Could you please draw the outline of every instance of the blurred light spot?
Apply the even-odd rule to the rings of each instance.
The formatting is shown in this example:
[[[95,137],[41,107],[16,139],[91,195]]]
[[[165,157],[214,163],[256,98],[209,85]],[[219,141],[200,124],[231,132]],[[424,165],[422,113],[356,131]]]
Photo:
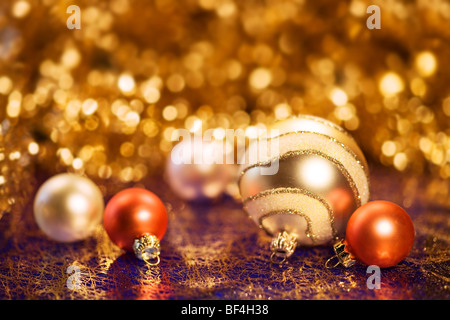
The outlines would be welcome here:
[[[397,124],[397,128],[398,132],[402,135],[404,135],[410,132],[412,128],[412,125],[410,121],[406,119],[399,119]]]
[[[14,118],[19,116],[21,108],[22,94],[18,91],[13,91],[9,96],[8,101],[9,99],[8,104],[6,108],[6,112],[9,117]]]
[[[397,153],[394,158],[393,161],[394,166],[397,170],[402,171],[405,169],[408,163],[408,159],[405,153],[401,152],[403,153]]]
[[[93,86],[97,86],[101,84],[103,79],[103,76],[101,72],[97,70],[94,70],[90,71],[87,77],[87,80],[89,84]]]
[[[258,136],[258,128],[255,126],[248,126],[245,131],[245,136],[246,136],[250,139],[256,139]]]
[[[238,78],[241,75],[242,71],[242,66],[240,62],[236,60],[230,60],[228,63],[227,68],[228,78],[232,80],[234,80]]]
[[[424,123],[428,123],[432,122],[434,118],[434,114],[432,110],[429,108],[423,105],[420,105],[415,111],[416,119],[421,122]]]
[[[382,153],[387,156],[393,156],[396,152],[396,146],[395,142],[391,141],[385,141],[382,146]]]
[[[437,165],[443,165],[445,160],[445,156],[444,152],[441,148],[438,147],[434,148],[431,154],[431,162]]]
[[[75,48],[71,48],[66,50],[65,50],[61,58],[61,61],[63,65],[70,69],[75,67],[79,64],[81,60],[81,56],[77,49],[73,49]]]
[[[167,87],[170,91],[175,92],[179,92],[183,90],[185,86],[185,81],[183,77],[179,74],[172,74],[167,80]]]
[[[168,141],[172,141],[172,136],[175,130],[175,128],[173,127],[168,127],[166,128],[165,128],[163,132],[163,136],[164,140]]]
[[[358,129],[360,122],[359,118],[355,116],[352,116],[350,119],[346,120],[344,124],[346,129],[352,131]]]
[[[401,77],[397,74],[393,72],[387,72],[381,79],[379,85],[380,92],[385,96],[395,95],[404,90],[404,83]]]
[[[222,128],[218,128],[214,129],[213,133],[213,137],[218,140],[223,140],[225,137],[226,133],[224,129]]]
[[[217,1],[213,0],[198,0],[199,4],[203,9],[210,10],[215,9],[213,8],[217,5]]]
[[[83,163],[82,159],[78,158],[75,158],[72,163],[72,167],[77,170],[81,169],[83,167]]]
[[[130,111],[126,113],[126,115],[124,119],[125,122],[128,127],[135,127],[139,124],[140,120],[140,117],[138,113],[134,111]]]
[[[98,105],[97,101],[91,98],[89,98],[84,101],[82,105],[82,112],[86,115],[92,115],[97,110],[98,106]]]
[[[31,142],[28,146],[28,152],[32,155],[36,155],[39,151],[39,145],[35,142]]]
[[[201,130],[202,126],[202,121],[199,119],[198,119],[194,121],[193,124],[190,129],[191,132],[196,132],[200,130]]]
[[[59,79],[58,83],[61,89],[70,89],[72,86],[74,81],[72,76],[71,75],[67,73],[63,73],[59,78]]]
[[[133,93],[135,88],[135,81],[133,77],[129,74],[125,73],[120,76],[118,80],[118,84],[119,88],[124,94],[128,95]]]
[[[347,95],[344,90],[337,88],[333,88],[335,89],[332,89],[329,95],[330,98],[333,103],[337,106],[341,106],[345,105],[348,101],[348,99]]]
[[[160,91],[156,88],[151,86],[147,86],[144,90],[143,96],[147,103],[156,103],[160,98]]]
[[[276,105],[274,110],[275,116],[276,119],[279,120],[285,119],[291,115],[291,108],[288,104],[284,103],[282,103],[277,105]]]
[[[15,152],[11,152],[9,155],[9,159],[13,161],[16,160],[20,159],[21,155],[20,151],[13,151]]]
[[[132,181],[133,177],[133,171],[134,171],[132,167],[124,167],[120,172],[119,176],[121,180],[122,181],[127,182]]]
[[[185,121],[185,128],[193,132],[196,123],[198,124],[196,125],[201,125],[201,120],[197,117],[192,115],[190,116],[188,116]],[[200,122],[198,122],[199,120]]]
[[[154,137],[158,134],[159,130],[157,125],[156,122],[150,119],[147,119],[143,121],[142,125],[142,129],[145,135],[149,137]]]
[[[65,105],[68,97],[68,95],[66,91],[61,89],[58,89],[54,92],[53,97],[54,101],[59,104],[64,105]],[[25,107],[25,102],[24,100],[24,105],[25,109],[30,110],[34,109],[34,106],[31,106],[30,102],[27,101],[28,106]]]
[[[417,96],[422,97],[426,94],[426,91],[427,89],[425,81],[421,78],[415,78],[411,81],[410,85],[412,93]]]
[[[347,105],[340,106],[335,109],[334,113],[336,117],[340,120],[347,121],[351,119],[354,115],[354,110],[352,110],[352,105],[346,104]]]
[[[98,172],[98,176],[103,179],[107,179],[111,177],[112,173],[112,171],[111,167],[106,165],[102,165],[99,169]]]
[[[263,89],[267,87],[271,82],[272,78],[271,74],[269,70],[264,68],[257,68],[250,74],[249,81],[250,85],[254,88],[259,89]]]
[[[141,100],[137,99],[132,99],[134,100],[130,101],[130,107],[131,109],[139,114],[143,112],[144,108],[144,104]]]
[[[125,13],[129,10],[130,6],[129,1],[127,0],[115,0],[111,1],[110,7],[113,12],[120,15]]]
[[[135,149],[134,145],[130,142],[124,142],[120,147],[120,154],[125,157],[131,157],[134,153],[134,149]]]
[[[62,162],[66,165],[71,165],[73,161],[73,156],[71,152],[68,148],[61,148],[57,150],[57,154],[58,154]]]
[[[437,62],[435,57],[432,52],[428,51],[423,51],[416,56],[415,63],[417,70],[421,76],[426,77],[430,76],[434,74],[437,68]]]
[[[366,15],[367,4],[362,1],[354,0],[353,0],[350,5],[350,6],[349,10],[351,14],[357,17],[362,17]]]
[[[81,149],[79,153],[79,157],[84,161],[88,161],[92,158],[95,149],[91,146],[90,145],[86,145]]]
[[[13,84],[10,78],[6,76],[1,76],[0,79],[0,94],[6,95],[7,94],[12,90]]]
[[[217,15],[223,18],[229,17],[233,15],[236,11],[236,5],[231,1],[224,1],[219,4],[216,9]]]
[[[29,12],[31,8],[30,4],[26,1],[19,1],[15,2],[12,8],[12,15],[17,18],[24,18]]]
[[[171,105],[164,107],[162,114],[164,119],[168,121],[172,121],[176,119],[178,114],[177,108]]]
[[[335,68],[334,63],[331,59],[327,58],[326,58],[318,60],[315,64],[314,64],[318,75],[330,75],[334,72]]]
[[[425,137],[421,137],[419,141],[419,147],[421,151],[425,153],[429,153],[431,151],[433,144],[431,140],[429,138]]]
[[[98,128],[99,123],[99,119],[97,117],[93,116],[88,118],[87,118],[84,124],[84,126],[87,130],[92,131],[93,131]]]
[[[194,52],[192,52],[185,56],[183,60],[183,63],[185,67],[191,70],[198,70],[202,67],[203,63],[203,57],[200,53]]]
[[[65,115],[66,119],[70,121],[72,120],[76,120],[77,118],[82,105],[80,101],[78,100],[71,100],[67,105],[66,109],[65,110]]]

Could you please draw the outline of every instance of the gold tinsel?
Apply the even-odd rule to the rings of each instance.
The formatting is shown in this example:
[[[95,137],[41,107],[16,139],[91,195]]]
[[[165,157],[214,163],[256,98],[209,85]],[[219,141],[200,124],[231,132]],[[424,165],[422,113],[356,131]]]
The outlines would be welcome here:
[[[394,168],[412,177],[430,176],[426,189],[428,200],[449,206],[450,146],[450,3],[446,1],[310,1],[154,0],[71,1],[51,0],[5,0],[0,4],[0,212],[8,211],[12,205],[29,199],[35,168],[51,173],[70,171],[85,174],[98,182],[140,183],[144,179],[160,173],[166,156],[172,147],[171,134],[176,128],[199,129],[214,129],[221,138],[225,129],[243,129],[250,138],[257,128],[264,128],[276,121],[301,113],[324,117],[346,128],[355,138],[370,161]],[[68,29],[66,8],[73,3],[81,8],[81,29]],[[381,29],[368,29],[366,8],[373,3],[381,8]],[[412,180],[411,189],[418,180]]]

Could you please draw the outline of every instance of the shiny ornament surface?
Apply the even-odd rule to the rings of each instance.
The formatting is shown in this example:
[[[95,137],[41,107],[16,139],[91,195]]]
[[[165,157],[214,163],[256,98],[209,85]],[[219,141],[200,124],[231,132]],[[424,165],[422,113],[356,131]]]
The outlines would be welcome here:
[[[223,141],[205,141],[193,138],[184,140],[174,146],[167,160],[165,172],[165,178],[174,193],[179,197],[188,201],[204,201],[213,200],[219,197],[223,194],[235,171],[234,167],[231,163],[227,162],[227,153],[230,149]]]
[[[54,176],[46,181],[39,189],[34,200],[34,214],[35,220],[42,231],[47,235],[54,240],[62,242],[72,242],[82,240],[90,236],[97,226],[101,223],[104,207],[104,202],[102,194],[98,187],[90,179],[73,174],[65,173]]]
[[[344,242],[347,252],[351,253],[353,258],[367,265],[376,265],[382,268],[392,267],[402,261],[409,253],[413,245],[415,236],[414,226],[409,216],[405,210],[396,204],[391,202],[378,200],[379,201],[372,201],[362,206],[355,211],[350,218],[346,230],[346,234]]]
[[[156,236],[160,241],[163,237],[167,228],[168,221],[166,209],[162,201],[153,192],[140,188],[130,188],[121,191],[112,197],[106,205],[103,222],[106,231],[111,240],[119,247],[128,251],[133,252],[133,245],[135,240],[147,234]]]
[[[352,212],[369,200],[369,183],[367,163],[362,152],[355,141],[345,130],[333,123],[324,119],[307,115],[298,116],[278,122],[269,128],[268,135],[253,143],[268,143],[266,152],[262,152],[252,159],[247,151],[245,163],[241,168],[239,183],[244,209],[255,222],[270,235],[276,235],[284,231],[296,237],[298,245],[308,246],[325,244],[336,238],[344,235],[347,222]],[[268,174],[263,171],[275,166],[279,169]],[[276,139],[276,143],[268,144]]]

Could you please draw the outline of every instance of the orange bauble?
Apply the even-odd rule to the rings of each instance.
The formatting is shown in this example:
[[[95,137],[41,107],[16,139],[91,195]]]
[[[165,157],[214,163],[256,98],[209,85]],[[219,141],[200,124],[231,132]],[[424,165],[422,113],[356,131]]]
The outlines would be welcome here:
[[[130,188],[117,193],[108,203],[105,209],[104,216],[104,227],[111,240],[119,247],[128,251],[134,252],[141,259],[147,261],[155,258],[159,264],[159,242],[163,237],[166,231],[168,222],[167,213],[163,202],[153,193],[147,190],[140,188]]]
[[[409,253],[413,245],[415,234],[413,223],[406,211],[396,204],[391,202],[378,200],[372,201],[358,208],[351,216],[347,225],[344,243],[346,247],[345,251],[349,252],[353,258],[367,265],[376,265],[381,268],[391,267],[402,261]]]

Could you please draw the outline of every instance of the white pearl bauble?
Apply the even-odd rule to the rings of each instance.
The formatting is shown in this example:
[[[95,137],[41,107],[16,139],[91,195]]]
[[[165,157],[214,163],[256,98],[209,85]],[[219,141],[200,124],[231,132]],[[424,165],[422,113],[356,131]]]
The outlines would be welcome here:
[[[103,195],[100,190],[92,181],[87,178],[73,174],[67,173],[56,175],[48,180],[39,188],[34,201],[34,216],[37,223],[41,230],[48,236],[54,240],[61,242],[73,242],[85,239],[90,236],[101,222],[103,217],[104,205]]]
[[[175,194],[182,199],[195,202],[200,201],[214,200],[222,195],[225,191],[227,186],[232,180],[236,170],[233,165],[227,162],[227,145],[223,142],[213,142],[191,139],[186,139],[177,144],[172,150],[167,162],[165,176],[167,182]]]

